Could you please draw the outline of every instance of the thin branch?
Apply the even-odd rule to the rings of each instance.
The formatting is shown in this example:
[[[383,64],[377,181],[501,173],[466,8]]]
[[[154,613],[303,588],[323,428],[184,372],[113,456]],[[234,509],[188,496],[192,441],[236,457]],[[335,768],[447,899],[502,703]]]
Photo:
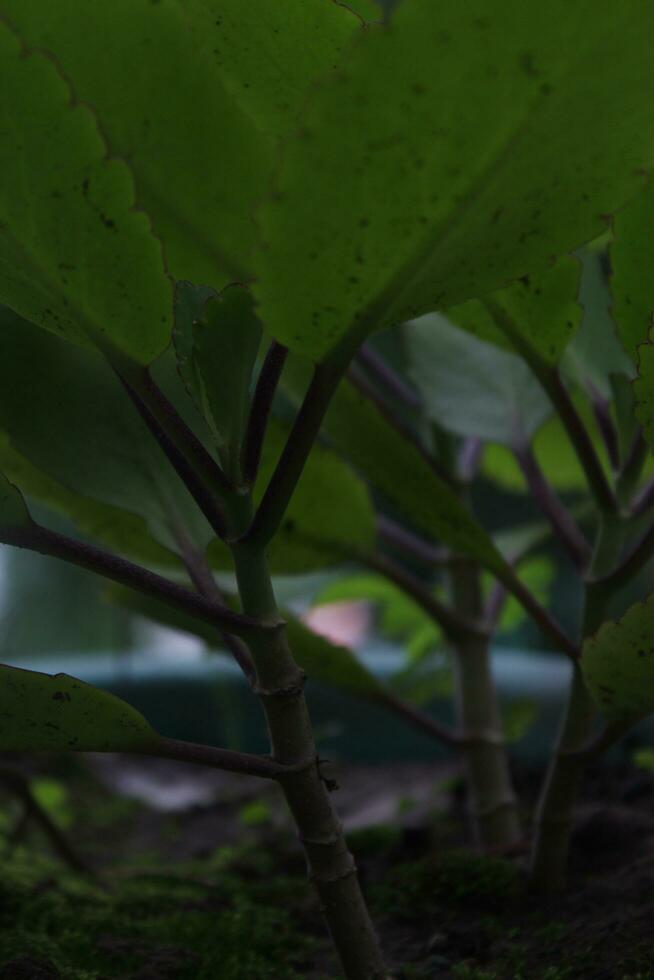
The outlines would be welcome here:
[[[222,508],[215,497],[207,488],[205,484],[190,464],[186,456],[180,452],[173,441],[164,430],[155,417],[135,390],[125,379],[119,376],[120,381],[142,419],[179,477],[185,485],[216,534],[223,540],[226,536],[226,521]]]
[[[640,517],[649,511],[654,504],[654,478],[651,478],[641,489],[635,498],[632,505],[631,512],[631,517]]]
[[[386,707],[404,719],[414,727],[441,741],[446,745],[457,748],[461,746],[461,737],[453,730],[446,726],[442,725],[425,712],[405,701],[390,691],[375,694],[374,701]]]
[[[408,409],[416,411],[421,408],[421,401],[415,390],[409,386],[401,375],[388,365],[386,361],[368,344],[364,344],[357,355],[357,361],[379,384],[382,388],[399,401]]]
[[[240,541],[244,544],[259,548],[265,547],[277,532],[316,438],[334,393],[344,374],[351,359],[351,353],[347,345],[342,348],[337,348],[333,355],[315,367],[314,373],[286,443],[250,527]]]
[[[400,420],[363,376],[359,369],[354,366],[348,371],[348,379],[359,392],[363,396],[372,403],[383,418],[402,438],[416,450],[440,480],[451,487],[455,485],[452,475],[434,459],[422,444],[417,435],[410,426]]]
[[[616,511],[616,502],[605,475],[589,434],[558,372],[553,369],[546,372],[539,379],[549,396],[563,424],[585,474],[590,489],[600,510],[610,514]]]
[[[484,614],[484,620],[490,633],[494,632],[500,619],[505,604],[508,596],[508,592],[505,586],[500,582],[495,581],[493,585],[485,605]]]
[[[448,564],[453,559],[448,550],[444,548],[435,546],[385,515],[379,514],[377,518],[377,530],[380,537],[384,542],[402,552],[407,556],[433,566]]]
[[[501,574],[498,570],[495,574],[506,588],[518,601],[540,629],[544,635],[553,641],[556,649],[566,654],[571,660],[576,661],[580,655],[579,647],[571,640],[552,616],[537,600],[519,578],[513,568],[508,564],[503,567]]]
[[[24,819],[25,823],[31,819],[40,826],[56,852],[69,867],[77,873],[86,876],[94,877],[96,872],[82,859],[68,838],[51,818],[45,809],[40,805],[32,792],[28,781],[22,774],[15,770],[3,767],[0,771],[0,779],[22,802],[24,809]]]
[[[616,482],[616,491],[621,501],[629,500],[638,484],[643,468],[649,454],[649,446],[643,436],[642,429],[639,425],[633,442]],[[636,515],[642,511],[637,510],[640,493],[633,505]]]
[[[600,585],[614,593],[626,586],[642,569],[651,559],[654,555],[654,523],[645,533],[640,540],[622,562],[609,574],[601,578],[591,580],[588,584]]]
[[[620,458],[618,437],[610,411],[610,402],[596,390],[592,389],[591,402],[598,429],[604,442],[613,472],[618,472],[620,464]]]
[[[279,626],[261,623],[257,620],[234,612],[163,577],[125,559],[91,545],[65,536],[34,523],[29,527],[4,528],[0,530],[0,542],[34,551],[47,556],[57,558],[86,569],[134,590],[163,602],[231,634],[245,638],[261,631],[274,630]]]
[[[457,464],[457,472],[460,480],[464,483],[471,483],[477,474],[484,448],[482,440],[476,437],[468,437],[463,441],[458,455]]]
[[[271,779],[277,779],[293,771],[294,767],[285,766],[276,762],[269,757],[219,748],[170,738],[161,737],[155,745],[142,753],[133,753],[154,756],[216,768],[222,770]]]
[[[200,441],[153,379],[148,368],[131,361],[115,350],[106,350],[105,355],[118,377],[126,385],[133,389],[179,452],[185,457],[189,465],[198,475],[209,489],[220,498],[230,494],[233,490],[232,484],[220,466]]]
[[[591,548],[573,518],[555,493],[545,477],[536,459],[528,446],[514,447],[514,455],[524,475],[531,493],[540,509],[549,522],[555,534],[566,549],[576,567],[581,570],[587,567],[591,558]]]
[[[579,749],[559,751],[557,754],[567,759],[573,759],[585,762],[587,764],[595,760],[623,737],[632,726],[629,722],[606,723],[590,741]]]
[[[493,300],[486,300],[485,304],[499,328],[503,331],[518,353],[522,356],[549,397],[565,429],[582,467],[590,490],[600,511],[609,514],[614,514],[618,506],[607,480],[589,434],[556,368],[543,361],[523,337],[510,317],[502,307]]]
[[[179,528],[176,533],[179,542],[183,560],[190,578],[198,593],[216,605],[226,607],[223,594],[217,584],[205,557],[197,551],[183,531]],[[241,639],[222,630],[217,630],[224,644],[229,650],[251,686],[256,683],[256,671],[249,651],[245,643]]]
[[[256,479],[267,426],[276,390],[288,353],[288,349],[274,340],[266,355],[260,371],[252,401],[248,420],[242,455],[242,469],[244,479],[248,485],[252,485]]]
[[[444,632],[453,641],[463,637],[488,637],[487,632],[482,624],[471,622],[465,619],[436,598],[416,579],[402,567],[385,556],[378,554],[360,555],[360,562],[385,577],[407,595],[411,597]]]

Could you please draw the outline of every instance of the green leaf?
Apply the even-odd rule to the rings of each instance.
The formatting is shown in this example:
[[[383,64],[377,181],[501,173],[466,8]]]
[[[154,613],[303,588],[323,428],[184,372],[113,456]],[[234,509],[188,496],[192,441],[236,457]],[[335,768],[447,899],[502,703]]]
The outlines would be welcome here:
[[[556,364],[579,327],[582,312],[577,300],[580,284],[580,263],[575,259],[566,255],[544,273],[534,276],[524,276],[505,288],[492,293],[489,298],[506,313],[537,356],[549,364]],[[447,311],[448,319],[484,340],[492,342],[505,349],[513,350],[511,343],[499,328],[483,300],[471,300]]]
[[[613,311],[620,339],[625,351],[633,360],[637,359],[639,345],[647,341],[654,311],[654,285],[652,279],[652,268],[654,261],[654,242],[652,232],[654,221],[654,187],[650,181],[645,190],[631,204],[616,215],[613,225],[614,237],[610,247],[612,274],[610,285],[614,302]]]
[[[294,127],[311,83],[336,65],[340,51],[360,28],[360,20],[340,5],[319,0],[299,4],[293,0],[159,0],[113,0],[109,3],[89,3],[79,0],[0,0],[0,13],[14,24],[28,45],[50,51],[72,84],[77,99],[94,107],[113,154],[128,161],[136,183],[139,206],[145,207],[164,246],[168,267],[174,278],[208,283],[219,288],[248,274],[256,233],[252,211],[266,189],[275,163],[277,140]],[[47,155],[38,157],[34,164],[41,168]]]
[[[136,208],[132,176],[124,163],[110,156],[89,107],[76,101],[51,59],[25,51],[6,25],[0,23],[0,144],[5,148],[0,165],[0,300],[41,326],[82,345],[108,342],[143,364],[151,360],[167,346],[171,327],[171,285],[164,272],[160,244],[152,235],[147,215]]]
[[[147,751],[155,746],[160,738],[139,712],[115,696],[62,673],[54,675],[0,665],[0,751],[83,751],[112,752]]]
[[[606,226],[606,217],[638,192],[643,182],[642,170],[654,161],[654,86],[650,47],[654,10],[635,0],[627,0],[600,18],[593,0],[489,4],[485,0],[407,0],[395,8],[388,27],[363,32],[340,71],[318,88],[298,134],[286,143],[275,195],[260,213],[263,244],[258,261],[256,293],[267,329],[288,347],[315,359],[323,358],[349,333],[351,342],[380,327],[483,296],[526,274],[539,275],[557,257],[598,236]]]
[[[346,380],[339,387],[324,420],[323,429],[330,442],[376,490],[394,504],[412,523],[430,537],[441,541],[459,553],[475,558],[491,570],[504,569],[504,563],[493,543],[481,526],[477,524],[449,487],[440,479],[420,453],[386,422],[373,405]],[[299,358],[291,358],[284,373],[283,383],[285,392],[296,401],[301,398],[306,385],[309,366]]]
[[[528,698],[519,698],[511,702],[503,711],[503,723],[504,737],[509,744],[513,744],[525,737],[536,721],[539,713],[539,707],[537,702]]]
[[[349,466],[332,451],[317,444],[311,452],[280,529],[266,551],[273,574],[297,574],[336,564],[360,552],[369,552],[375,540],[375,513],[365,484]],[[261,499],[287,439],[289,428],[274,420],[268,427],[255,492],[255,503]],[[225,544],[215,538],[207,554],[215,568],[232,567]]]
[[[406,345],[409,358],[408,372],[421,394],[427,415],[442,427],[461,436],[476,436],[485,441],[518,447],[530,443],[534,434],[552,411],[551,403],[525,363],[515,354],[502,350],[454,326],[440,314],[429,314],[407,324],[405,328]]]
[[[223,464],[231,477],[237,481],[240,476],[240,455],[248,417],[250,384],[262,334],[261,325],[253,310],[252,300],[249,291],[238,285],[228,288],[218,295],[204,287],[195,287],[189,283],[178,283],[176,290],[176,309],[174,339],[177,351],[180,372],[188,390],[214,434]]]
[[[178,554],[179,546],[173,525],[178,521],[198,547],[203,549],[214,534],[143,423],[104,358],[96,352],[71,345],[5,311],[0,316],[0,335],[4,355],[0,360],[0,429],[7,433],[13,449],[40,472],[70,492],[115,508],[121,508],[147,521],[151,535],[166,548]]]
[[[373,697],[382,690],[379,682],[361,663],[354,652],[347,648],[333,643],[311,631],[299,620],[287,611],[282,611],[286,621],[289,641],[295,659],[311,680],[330,685],[355,695]],[[110,600],[135,613],[160,624],[199,637],[212,649],[220,650],[220,639],[217,632],[209,626],[162,603],[119,586],[111,585],[106,592]]]
[[[560,491],[585,491],[587,485],[583,472],[560,419],[553,415],[542,426],[535,435],[532,448],[541,468],[554,488]],[[512,454],[505,447],[498,445],[488,445],[485,450],[482,462],[483,474],[507,489],[525,492],[527,488],[523,475]],[[605,471],[610,476],[609,466],[604,446],[598,434],[595,420],[587,401],[577,394],[573,399],[575,406],[587,428]]]
[[[618,621],[604,623],[595,636],[584,642],[581,665],[586,683],[594,699],[610,722],[634,723],[654,711],[654,596],[650,596],[645,602],[637,603]]]
[[[619,341],[610,309],[611,299],[603,269],[604,256],[600,250],[587,248],[579,252],[582,268],[580,302],[584,310],[581,327],[566,350],[562,365],[563,373],[577,383],[592,397],[600,396],[610,400],[613,394],[611,380],[612,375],[622,375],[631,379],[634,374],[634,363],[625,353]]]
[[[109,506],[71,491],[37,469],[13,449],[6,434],[0,432],[0,471],[27,496],[36,500],[70,519],[80,532],[103,543],[114,551],[149,565],[181,567],[179,559],[170,551],[163,547],[148,533],[145,521],[136,515],[116,507]]]

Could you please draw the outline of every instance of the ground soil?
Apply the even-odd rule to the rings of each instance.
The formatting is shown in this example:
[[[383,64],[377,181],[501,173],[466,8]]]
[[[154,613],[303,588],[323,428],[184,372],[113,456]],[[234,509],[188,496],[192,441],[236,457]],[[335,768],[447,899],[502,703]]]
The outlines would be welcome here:
[[[21,803],[7,782],[2,792],[1,840],[5,864],[0,891],[0,980],[257,980],[261,978],[322,980],[339,977],[313,896],[306,885],[302,857],[274,785],[165,762],[95,756],[76,760],[34,758],[22,767],[47,812],[94,875],[85,877],[67,870],[63,856],[34,822],[23,820]],[[605,767],[589,773],[576,818],[567,893],[543,900],[525,888],[526,846],[508,854],[481,855],[468,845],[464,794],[457,769],[445,764],[347,769],[338,773],[341,787],[335,795],[394,976],[407,980],[654,980],[652,912],[654,904],[654,775],[627,765]],[[537,789],[537,774],[524,770],[515,774],[525,799],[525,828]]]

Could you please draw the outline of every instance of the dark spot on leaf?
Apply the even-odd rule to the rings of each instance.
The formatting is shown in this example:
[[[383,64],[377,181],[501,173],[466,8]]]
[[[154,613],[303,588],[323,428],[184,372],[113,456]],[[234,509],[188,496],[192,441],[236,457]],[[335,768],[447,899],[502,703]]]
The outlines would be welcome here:
[[[538,77],[540,73],[536,66],[533,52],[528,51],[523,53],[520,55],[519,64],[521,69],[527,77]]]

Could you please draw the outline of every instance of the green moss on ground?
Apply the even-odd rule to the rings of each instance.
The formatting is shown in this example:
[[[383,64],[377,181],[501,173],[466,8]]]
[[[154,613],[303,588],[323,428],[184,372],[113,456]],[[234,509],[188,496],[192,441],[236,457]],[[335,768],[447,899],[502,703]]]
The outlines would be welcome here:
[[[134,976],[176,980],[242,980],[243,976],[256,980],[293,980],[307,975],[304,968],[311,958],[312,941],[303,936],[292,910],[297,901],[298,883],[274,874],[267,876],[259,854],[252,860],[236,851],[224,849],[200,865],[192,863],[178,864],[167,875],[160,866],[116,869],[103,887],[62,872],[61,865],[21,848],[2,857],[3,872],[0,882],[0,965],[26,954],[50,962],[58,969],[62,980],[91,980]]]

